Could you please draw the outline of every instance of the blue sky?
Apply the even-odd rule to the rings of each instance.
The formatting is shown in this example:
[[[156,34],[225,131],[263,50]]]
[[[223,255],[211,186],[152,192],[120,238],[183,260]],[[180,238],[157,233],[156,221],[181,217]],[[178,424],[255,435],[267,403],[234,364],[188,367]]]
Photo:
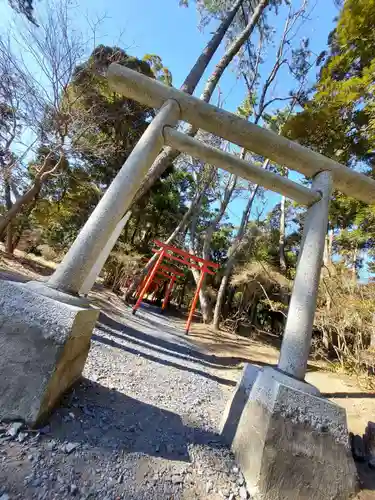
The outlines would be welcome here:
[[[202,32],[197,29],[199,18],[193,2],[189,8],[180,8],[178,0],[111,0],[110,7],[107,0],[80,0],[77,10],[84,26],[87,25],[86,17],[92,20],[105,14],[107,18],[103,21],[97,37],[105,43],[111,44],[117,42],[131,53],[140,57],[147,53],[155,53],[162,57],[164,63],[172,72],[174,86],[179,87],[189,70],[196,60],[205,44],[210,37],[216,26],[211,24]],[[337,10],[334,6],[333,0],[310,0],[310,5],[313,10],[311,18],[300,32],[300,36],[310,37],[312,50],[318,53],[326,47],[327,37],[333,26],[333,19],[337,14]],[[232,72],[227,72],[220,84],[223,93],[227,98],[224,107],[234,111],[243,98],[243,87],[241,82],[237,82]],[[281,8],[278,16],[270,16],[269,21],[278,33],[282,30],[285,17],[286,8]],[[222,51],[220,50],[207,71],[206,77],[210,74]],[[279,84],[289,90],[288,78]],[[271,48],[268,68],[272,65]],[[301,2],[293,0],[293,4],[298,6]]]
[[[76,4],[71,0],[73,21],[77,29],[83,32],[94,46],[89,25],[101,18],[96,34],[96,43],[121,46],[130,54],[141,58],[148,53],[158,54],[172,73],[174,86],[179,87],[218,24],[213,22],[202,31],[198,30],[199,16],[192,0],[189,8],[180,8],[178,0],[102,0],[79,0]],[[305,37],[309,38],[311,51],[318,54],[326,48],[328,35],[334,26],[334,19],[339,13],[332,0],[309,0],[310,16],[296,36],[296,40]],[[236,76],[232,70],[227,70],[220,82],[221,95],[224,108],[234,112],[244,99],[245,91],[243,83]],[[292,79],[286,70],[279,74],[276,87],[272,89],[272,96],[286,96],[293,85]],[[276,43],[285,23],[286,10],[285,6],[279,9],[278,15],[269,15],[268,22],[274,29]],[[0,0],[1,31],[5,32],[12,19],[17,18],[9,6],[7,0]],[[239,222],[245,202],[244,197],[232,202],[227,213],[230,220],[235,226]],[[262,77],[266,78],[274,63],[275,45],[270,45],[265,55],[265,62],[262,67]],[[263,209],[265,215],[279,200],[279,195],[267,192],[265,205]],[[221,47],[206,72],[205,77],[209,76],[224,51]],[[35,1],[37,18],[46,0]],[[302,176],[291,172],[291,178],[300,182]],[[311,72],[311,84],[315,81],[316,69]],[[293,6],[300,6],[300,0],[292,0]],[[202,83],[196,91],[196,96],[201,93]],[[257,203],[254,212],[261,209],[261,204]],[[216,104],[217,94],[211,101]]]
[[[204,31],[198,30],[199,16],[192,0],[189,8],[179,7],[179,0],[105,0],[80,0],[77,4],[71,3],[73,23],[79,31],[83,32],[93,47],[92,32],[89,26],[100,19],[95,37],[95,43],[121,46],[130,54],[141,58],[148,53],[158,54],[172,73],[174,86],[179,87],[217,26],[214,22],[205,27]],[[310,18],[299,31],[296,37],[296,42],[303,37],[310,38],[310,49],[317,54],[326,47],[327,37],[333,26],[333,20],[338,12],[332,0],[309,0]],[[245,96],[245,88],[242,80],[237,78],[233,70],[228,69],[219,84],[223,108],[235,112]],[[287,70],[280,72],[277,83],[270,96],[286,96],[294,83]],[[275,30],[274,38],[276,43],[285,23],[286,6],[280,8],[277,16],[273,14],[268,16],[268,22]],[[274,63],[275,46],[271,44],[264,56],[265,62],[262,67],[262,77],[266,78]],[[13,11],[9,8],[7,0],[0,0],[0,11],[3,31],[14,15]],[[231,204],[229,216],[234,222],[240,218],[244,200],[236,200]],[[196,91],[196,95],[200,94],[204,82],[211,73],[223,51],[221,47],[206,72],[201,84]],[[268,192],[266,211],[278,201],[278,196]],[[46,0],[35,1],[36,17],[41,13]],[[298,7],[302,0],[293,0],[293,6]],[[311,83],[314,83],[315,69],[311,73]],[[217,93],[210,102],[217,103]]]
[[[141,58],[149,52],[161,56],[164,64],[172,71],[174,87],[179,87],[218,24],[214,22],[205,27],[204,31],[198,30],[199,16],[192,0],[189,8],[179,7],[179,0],[105,0],[79,0],[76,4],[71,0],[71,11],[74,25],[92,40],[89,24],[93,24],[97,19],[101,19],[96,34],[96,42],[111,45],[117,44],[132,54]],[[338,13],[333,0],[309,0],[310,18],[299,32],[296,38],[309,37],[311,50],[317,54],[326,47],[327,37],[334,25],[333,20]],[[233,71],[228,70],[220,82],[220,89],[225,99],[223,104],[226,109],[234,111],[244,98],[244,87],[242,81],[237,79]],[[268,16],[268,22],[275,30],[275,42],[282,30],[285,19],[286,7],[280,7],[278,16],[273,14]],[[6,26],[14,16],[6,0],[0,0],[0,10],[2,31],[6,31]],[[290,89],[292,80],[286,70],[277,81],[277,94],[286,94]],[[266,77],[273,64],[275,48],[271,45],[266,53],[262,70]],[[202,82],[208,77],[222,54],[223,48],[221,47],[207,70]],[[43,10],[46,0],[35,0],[36,16]],[[298,7],[302,0],[292,0],[293,6]],[[195,92],[197,96],[202,88],[202,83]],[[211,101],[216,102],[216,97]]]
[[[76,4],[72,3],[72,19],[77,29],[85,34],[94,46],[89,25],[100,19],[94,42],[110,45],[119,45],[130,54],[141,58],[148,53],[158,54],[172,73],[174,86],[179,87],[218,24],[212,22],[202,32],[197,28],[199,17],[192,0],[189,8],[179,7],[179,0],[103,0],[81,0]],[[296,42],[303,37],[310,38],[310,49],[318,55],[326,46],[327,37],[334,25],[333,21],[338,12],[332,0],[310,0],[309,4],[310,16],[296,35]],[[220,89],[224,107],[230,111],[235,111],[244,98],[245,90],[242,80],[238,79],[233,71],[229,68],[220,82]],[[286,96],[294,83],[287,70],[280,72],[276,85],[269,96]],[[285,23],[286,6],[280,8],[277,16],[273,14],[268,16],[268,21],[275,31],[274,39],[276,43]],[[263,79],[267,77],[275,59],[275,45],[270,44],[264,56],[265,62],[262,66],[261,72]],[[228,215],[235,225],[240,219],[245,200],[237,199],[230,205]],[[8,5],[7,0],[0,0],[0,11],[3,31],[14,15]],[[265,213],[278,201],[279,196],[268,192]],[[224,48],[220,48],[214,59],[208,68],[205,77],[209,77]],[[46,0],[35,1],[37,17],[42,10]],[[314,83],[316,70],[311,71],[311,83]],[[293,0],[293,6],[298,7],[302,0]],[[195,94],[199,95],[202,88],[201,84]],[[292,178],[299,181],[299,176],[292,174]],[[216,104],[217,93],[211,101]]]
[[[147,53],[158,54],[172,73],[174,86],[179,87],[216,27],[214,23],[207,26],[203,32],[198,29],[199,16],[192,1],[189,8],[180,8],[178,0],[112,0],[110,5],[104,0],[82,0],[78,10],[85,24],[87,18],[94,19],[106,13],[107,17],[102,23],[97,37],[104,43],[118,43],[130,53],[140,57]],[[295,39],[306,37],[310,39],[310,49],[318,55],[326,46],[328,35],[334,25],[333,21],[338,12],[332,0],[310,0],[310,20],[305,23]],[[235,111],[244,98],[245,90],[243,83],[236,76],[232,70],[227,70],[220,83],[220,89],[224,100],[223,105],[227,110]],[[287,71],[281,72],[273,95],[287,96],[293,82]],[[276,42],[284,26],[286,11],[286,7],[279,9],[279,15],[269,15],[269,23],[274,27]],[[228,215],[234,224],[239,222],[245,201],[237,198],[229,208]],[[265,79],[274,63],[275,46],[270,46],[265,55],[265,63],[261,69]],[[265,213],[279,200],[279,196],[268,192]],[[221,48],[207,70],[205,77],[209,76],[222,53],[223,48]],[[314,82],[315,69],[311,75],[311,83]],[[195,94],[199,95],[202,88],[201,84]],[[301,2],[293,0],[293,5],[298,6]],[[211,101],[216,104],[217,95]],[[298,175],[291,174],[293,178],[298,179]]]

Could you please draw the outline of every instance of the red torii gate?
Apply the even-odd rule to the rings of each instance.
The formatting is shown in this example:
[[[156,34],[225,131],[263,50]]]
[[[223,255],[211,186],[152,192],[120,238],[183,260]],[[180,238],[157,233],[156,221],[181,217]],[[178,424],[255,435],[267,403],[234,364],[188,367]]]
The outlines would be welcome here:
[[[168,266],[160,264],[157,269],[151,282],[146,290],[144,290],[145,283],[153,270],[155,265],[150,268],[145,278],[142,280],[137,289],[136,294],[137,297],[141,297],[141,292],[143,295],[149,291],[153,284],[157,284],[159,285],[165,283],[166,279],[170,280],[163,300],[162,307],[162,312],[166,308],[170,294],[177,279],[177,277],[183,277],[184,275],[181,271],[173,266]],[[135,306],[133,309],[133,314],[135,314],[136,308]],[[155,294],[159,288],[156,286]],[[145,260],[148,261],[147,257]]]
[[[136,303],[132,312],[134,315],[141,304],[143,297],[148,290],[157,274],[163,274],[171,278],[170,280],[163,303],[162,309],[164,311],[177,276],[183,276],[183,273],[172,267],[168,267],[162,264],[163,259],[175,261],[188,266],[190,268],[196,269],[200,271],[200,276],[192,303],[190,309],[188,318],[185,329],[187,335],[188,334],[193,316],[199,296],[199,292],[202,286],[204,278],[206,273],[212,275],[216,274],[209,268],[218,269],[219,265],[208,260],[196,256],[190,253],[173,246],[155,240],[155,244],[160,247],[152,250],[159,256],[153,267],[149,269],[148,273],[142,283],[140,292]],[[171,275],[162,272],[167,270]]]

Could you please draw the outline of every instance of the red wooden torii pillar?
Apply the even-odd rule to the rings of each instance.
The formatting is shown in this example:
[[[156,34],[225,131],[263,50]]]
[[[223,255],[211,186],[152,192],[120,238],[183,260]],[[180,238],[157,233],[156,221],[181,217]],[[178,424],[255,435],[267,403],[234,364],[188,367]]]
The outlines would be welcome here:
[[[173,246],[154,240],[158,248],[152,250],[159,256],[154,266],[149,271],[146,277],[142,283],[142,289],[141,289],[136,303],[133,308],[133,315],[140,306],[143,298],[150,287],[156,275],[165,270],[169,271],[170,275],[166,274],[170,279],[165,298],[164,298],[162,310],[164,310],[173,287],[177,275],[184,275],[174,268],[167,268],[162,263],[164,259],[175,261],[188,266],[189,267],[200,271],[200,276],[194,296],[190,309],[188,318],[185,329],[187,335],[188,334],[203,282],[206,274],[214,275],[213,269],[218,269],[219,265],[208,260],[196,256],[190,253]]]
[[[168,279],[169,281],[163,301],[162,306],[162,311],[164,311],[168,303],[168,300],[171,293],[174,285],[178,277],[184,277],[184,274],[176,268],[172,266],[167,266],[160,264],[157,269],[155,273],[153,273],[154,265],[150,267],[144,279],[140,283],[137,289],[136,294],[137,299],[142,296],[149,291],[151,286],[156,283],[160,284],[164,283]],[[146,289],[145,290],[145,286],[152,273],[151,280]],[[133,307],[133,313],[134,315],[137,308]]]

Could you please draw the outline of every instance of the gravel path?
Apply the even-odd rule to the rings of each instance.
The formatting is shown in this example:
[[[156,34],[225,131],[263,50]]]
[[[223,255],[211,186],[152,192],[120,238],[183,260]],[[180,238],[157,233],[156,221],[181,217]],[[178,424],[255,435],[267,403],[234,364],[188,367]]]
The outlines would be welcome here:
[[[53,414],[48,425],[39,431],[30,431],[15,424],[0,424],[0,500],[88,498],[105,500],[202,499],[247,499],[243,478],[230,453],[221,443],[217,431],[228,394],[235,382],[225,377],[225,373],[236,362],[231,358],[216,358],[191,345],[175,324],[149,308],[140,310],[134,318],[127,309],[120,321],[102,313],[97,325],[82,382],[66,396],[58,410]]]

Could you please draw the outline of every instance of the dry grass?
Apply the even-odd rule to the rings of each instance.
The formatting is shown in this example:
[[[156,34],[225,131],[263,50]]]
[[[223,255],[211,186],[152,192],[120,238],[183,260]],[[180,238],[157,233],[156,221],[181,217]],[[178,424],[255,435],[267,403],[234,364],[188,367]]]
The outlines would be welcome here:
[[[243,266],[234,272],[230,283],[234,286],[248,285],[252,282],[262,284],[267,290],[276,284],[285,288],[291,288],[291,282],[273,266],[265,262],[253,261]]]

